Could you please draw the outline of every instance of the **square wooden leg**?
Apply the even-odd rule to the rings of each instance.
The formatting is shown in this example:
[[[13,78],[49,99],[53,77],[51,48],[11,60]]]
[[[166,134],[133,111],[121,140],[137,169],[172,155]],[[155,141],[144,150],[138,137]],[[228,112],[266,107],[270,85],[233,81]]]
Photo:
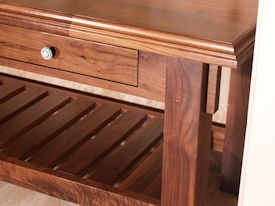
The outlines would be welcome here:
[[[162,198],[161,202],[163,206],[199,206],[204,205],[206,197],[209,158],[211,134],[211,115],[205,113],[206,107],[207,81],[208,75],[208,65],[198,62],[184,59],[170,58],[167,63],[165,120],[164,133],[164,149],[163,162],[162,185]]]
[[[222,164],[221,187],[222,190],[228,192],[233,193],[237,195],[239,190],[240,179],[242,163],[244,142],[247,122],[248,103],[249,99],[250,84],[252,63],[252,57],[242,64],[236,69],[231,69],[231,74],[229,100],[228,106],[226,127],[224,147]]]

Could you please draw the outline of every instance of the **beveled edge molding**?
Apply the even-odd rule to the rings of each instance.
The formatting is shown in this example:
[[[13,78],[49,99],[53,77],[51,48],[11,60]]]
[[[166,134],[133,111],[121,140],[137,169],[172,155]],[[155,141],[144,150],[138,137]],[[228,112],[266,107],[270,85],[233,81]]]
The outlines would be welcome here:
[[[47,21],[54,22],[54,29],[45,32],[55,33],[86,40],[96,41],[123,47],[157,53],[172,56],[183,57],[208,63],[233,68],[237,68],[239,63],[253,52],[253,48],[255,36],[255,25],[246,33],[234,42],[231,43],[214,41],[174,34],[151,30],[141,28],[112,22],[74,15],[68,15],[63,13],[38,9],[25,7],[13,4],[5,3],[0,3],[0,18],[7,16],[15,18],[14,21],[19,21],[25,19],[35,19],[37,24],[43,24],[43,21]],[[64,32],[58,32],[59,28],[61,30],[67,29],[68,33]],[[6,21],[5,24],[12,24],[11,21]],[[18,23],[16,26],[21,27]]]
[[[4,12],[18,14],[22,16],[37,17],[37,18],[54,20],[59,22],[63,22],[70,23],[71,21],[72,15],[64,14],[65,13],[51,11],[39,9],[28,7],[26,7],[10,3],[6,3],[0,2],[0,12]]]

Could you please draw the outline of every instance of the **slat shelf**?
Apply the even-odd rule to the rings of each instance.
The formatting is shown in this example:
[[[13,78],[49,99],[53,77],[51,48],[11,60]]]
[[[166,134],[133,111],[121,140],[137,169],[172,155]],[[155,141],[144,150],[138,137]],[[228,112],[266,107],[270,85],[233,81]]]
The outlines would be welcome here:
[[[7,181],[83,205],[106,205],[120,205],[124,201],[126,205],[158,205],[160,201],[161,190],[163,120],[163,111],[160,111],[73,91],[4,75],[0,75],[0,179]]]
[[[1,155],[0,174],[1,178],[36,190],[46,192],[46,186],[49,194],[81,204],[85,200],[80,200],[76,197],[68,197],[65,191],[58,189],[62,183],[62,189],[68,181],[76,185],[81,184],[81,193],[89,193],[93,201],[102,203],[101,199],[106,197],[106,193],[113,193],[112,197],[113,201],[123,198],[127,201],[134,202],[126,205],[158,205],[160,197],[160,178],[155,178],[160,176],[161,166],[156,167],[160,160],[162,155],[160,151],[163,132],[163,112],[137,107],[131,105],[60,89],[2,75],[0,87],[0,96],[5,96],[0,104],[0,141]],[[21,173],[27,172],[33,179],[20,177]],[[52,181],[44,177],[51,175]],[[121,205],[120,202],[112,205]],[[103,187],[106,192],[101,192]],[[89,190],[92,185],[93,191]],[[152,164],[155,168],[150,168]]]

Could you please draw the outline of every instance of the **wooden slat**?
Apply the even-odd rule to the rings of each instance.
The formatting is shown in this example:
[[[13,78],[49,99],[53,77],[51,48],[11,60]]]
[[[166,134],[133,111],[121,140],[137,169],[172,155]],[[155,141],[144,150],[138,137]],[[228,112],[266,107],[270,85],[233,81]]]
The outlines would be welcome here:
[[[90,175],[91,180],[99,181],[103,183],[110,184],[110,185],[115,183],[117,177],[134,162],[139,160],[137,159],[150,150],[153,145],[162,137],[163,131],[163,121],[160,119],[154,119],[147,123],[142,129],[137,132],[129,139],[124,146],[120,146],[96,166],[96,170]]]
[[[155,192],[160,190],[161,186],[156,182],[154,182],[156,177],[160,175],[162,168],[162,155],[163,149],[161,143],[154,152],[147,157],[126,179],[120,184],[119,188],[125,190],[133,191],[139,193],[147,193],[147,195],[151,195],[150,192],[151,191]],[[158,188],[152,188],[153,185],[158,186],[160,187]]]
[[[75,174],[79,173],[88,167],[92,162],[98,158],[107,151],[112,148],[116,146],[140,126],[146,119],[146,114],[138,112],[133,111],[129,111],[124,114],[116,121],[110,126],[105,128],[100,132],[96,135],[95,139],[90,139],[86,142],[73,153],[67,160],[67,161],[62,164],[61,169],[63,168],[71,173]]]
[[[87,115],[84,121],[80,121],[72,127],[67,131],[59,135],[55,138],[48,144],[35,154],[31,161],[31,162],[39,164],[47,167],[55,165],[59,159],[69,151],[78,145],[85,141],[96,133],[112,120],[118,115],[120,114],[120,109],[116,107],[108,106],[102,106],[95,109],[95,111]],[[78,160],[81,161],[83,160]]]
[[[48,96],[41,101],[29,108],[15,117],[6,122],[0,126],[0,132],[1,130],[0,139],[0,145],[2,146],[9,141],[10,141],[17,136],[25,132],[29,129],[37,124],[50,115],[54,112],[61,108],[70,101],[70,98],[61,94],[53,93]]]
[[[16,95],[23,91],[26,88],[22,85],[13,83],[9,83],[3,82],[3,84],[0,88],[0,104],[11,98]]]
[[[6,102],[1,105],[0,116],[0,123],[2,123],[7,120],[12,116],[26,108],[31,105],[37,101],[38,101],[47,95],[47,91],[36,88],[31,88],[27,87],[26,90],[17,95],[13,98],[10,100]]]
[[[105,204],[103,199],[107,198],[106,206],[111,204],[116,205],[159,205],[160,183],[158,182],[161,174],[161,168],[151,162],[154,168],[144,167],[149,172],[150,178],[145,173],[141,174],[147,179],[143,181],[141,176],[142,186],[141,192],[121,190],[113,186],[137,170],[151,155],[151,151],[155,155],[154,147],[160,143],[163,134],[163,117],[161,113],[144,108],[137,108],[126,104],[116,103],[98,98],[33,83],[22,80],[17,80],[27,89],[0,105],[0,112],[8,114],[2,116],[10,116],[0,126],[0,144],[3,140],[0,156],[5,159],[0,166],[1,177],[24,186],[44,192],[51,190],[48,194],[74,201],[82,205]],[[31,98],[31,91],[46,91],[46,96],[36,99],[35,95]],[[118,197],[122,199],[129,197],[134,199],[133,203],[117,201]],[[1,79],[4,83],[18,82],[6,77]],[[74,193],[70,194],[76,187],[82,188]],[[54,100],[53,96],[59,97]],[[5,136],[2,139],[2,132]],[[24,175],[20,176],[22,171]],[[9,173],[11,178],[7,177]],[[8,163],[12,159],[12,163]]]
[[[93,108],[96,104],[92,101],[85,101],[78,99],[74,100],[63,108],[56,114],[50,117],[36,127],[27,132],[14,141],[7,147],[5,147],[5,153],[18,158],[23,159],[27,158],[30,153],[33,149],[37,150],[45,141],[49,141],[56,136],[65,130],[69,126],[74,123]]]
[[[214,114],[218,109],[219,103],[220,87],[221,75],[221,66],[215,65],[210,65],[208,79],[207,97],[206,112],[210,114]]]
[[[144,190],[142,193],[142,194],[159,199],[161,198],[161,182],[162,176],[161,171],[153,180]]]

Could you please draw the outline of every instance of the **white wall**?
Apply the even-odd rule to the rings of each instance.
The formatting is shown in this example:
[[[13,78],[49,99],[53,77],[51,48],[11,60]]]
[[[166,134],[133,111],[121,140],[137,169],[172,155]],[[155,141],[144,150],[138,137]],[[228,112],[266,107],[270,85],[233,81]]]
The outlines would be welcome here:
[[[260,0],[258,23],[253,71],[250,103],[249,110],[247,134],[246,138],[244,159],[240,192],[239,199],[239,206],[275,206],[275,0]]]

